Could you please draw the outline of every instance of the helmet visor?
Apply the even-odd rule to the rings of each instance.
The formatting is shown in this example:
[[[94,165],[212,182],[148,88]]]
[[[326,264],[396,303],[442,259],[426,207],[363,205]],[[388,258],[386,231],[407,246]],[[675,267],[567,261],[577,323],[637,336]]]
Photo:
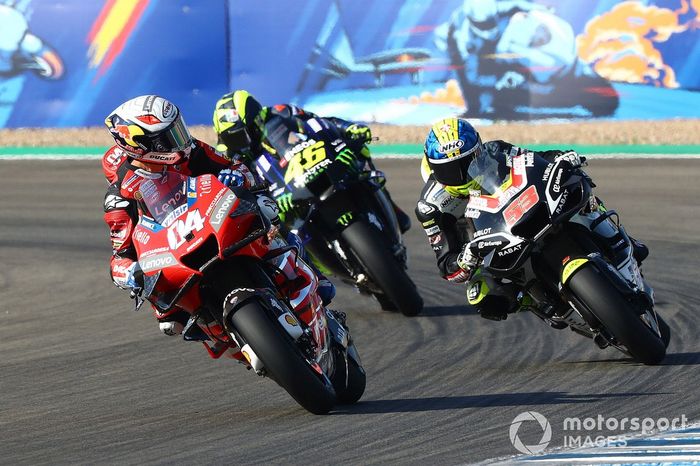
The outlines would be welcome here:
[[[178,117],[169,128],[152,135],[142,136],[147,140],[146,145],[151,152],[162,153],[167,153],[183,151],[191,145],[192,141],[192,137],[188,130],[182,117]]]
[[[480,141],[475,147],[468,151],[455,157],[443,159],[428,159],[428,163],[434,174],[435,180],[447,186],[460,186],[468,183],[473,179],[469,172],[469,167],[472,160],[481,155],[481,145]]]
[[[245,127],[241,124],[240,125],[236,125],[220,134],[221,141],[226,145],[228,150],[235,152],[249,149],[251,144],[251,139]]]
[[[148,150],[145,154],[134,154],[133,158],[146,162],[158,164],[171,165],[180,163],[189,156],[192,147],[193,139],[184,121],[181,117],[175,120],[169,128],[152,135],[148,135],[138,136],[137,143]]]

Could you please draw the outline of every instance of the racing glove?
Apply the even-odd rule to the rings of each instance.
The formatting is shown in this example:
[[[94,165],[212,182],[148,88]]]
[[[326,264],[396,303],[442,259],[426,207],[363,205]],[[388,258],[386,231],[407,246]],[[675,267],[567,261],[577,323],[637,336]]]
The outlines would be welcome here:
[[[228,187],[242,187],[248,189],[255,189],[258,183],[254,174],[247,168],[245,164],[239,161],[235,161],[231,167],[223,169],[219,172],[218,177],[219,181],[226,185]]]
[[[554,162],[557,162],[561,160],[565,160],[572,164],[573,168],[579,168],[587,165],[586,158],[580,155],[576,151],[570,150],[565,152],[555,157]]]
[[[357,163],[358,161],[356,156],[353,151],[348,148],[345,148],[340,152],[336,155],[336,159],[342,163],[348,166],[349,169],[354,172],[358,170]]]
[[[241,186],[245,183],[245,179],[243,175],[239,171],[228,168],[220,171],[218,175],[218,180],[226,186],[229,187],[237,187]]]
[[[462,250],[458,256],[456,262],[459,267],[463,270],[467,272],[471,277],[471,273],[479,266],[480,261],[478,257],[472,253],[469,247],[469,242],[463,246]]]
[[[463,247],[456,260],[457,270],[444,276],[445,279],[454,283],[463,283],[469,280],[479,265],[478,257],[474,256],[471,252],[467,243]]]
[[[360,142],[364,144],[370,143],[372,139],[371,129],[368,126],[359,124],[351,124],[345,131],[348,138],[353,141]]]

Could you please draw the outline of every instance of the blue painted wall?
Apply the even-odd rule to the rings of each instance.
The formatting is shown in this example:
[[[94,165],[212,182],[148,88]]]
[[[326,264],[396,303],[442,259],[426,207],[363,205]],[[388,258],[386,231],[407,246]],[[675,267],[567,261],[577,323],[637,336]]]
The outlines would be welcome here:
[[[220,0],[139,0],[144,10],[129,33],[124,35],[124,46],[104,72],[90,64],[91,59],[89,33],[98,20],[101,11],[110,7],[117,13],[120,0],[106,1],[65,0],[58,1],[38,0],[23,1],[19,7],[28,19],[29,32],[50,46],[64,63],[64,73],[56,79],[41,76],[31,69],[16,69],[11,73],[2,73],[2,37],[6,30],[3,26],[2,4],[11,2],[0,0],[0,127],[102,125],[106,115],[123,101],[140,94],[157,93],[174,100],[191,122],[204,122],[209,116],[209,108],[227,88],[226,4]],[[117,14],[111,24],[104,24],[106,30],[119,31]],[[113,40],[103,40],[103,45],[115,47],[119,41],[118,37]]]
[[[246,88],[266,104],[294,101],[317,112],[361,120],[400,123],[426,123],[450,113],[485,119],[580,118],[645,118],[700,117],[700,0],[605,1],[496,0],[500,11],[497,20],[500,35],[492,43],[476,40],[463,7],[472,0],[281,0],[249,3],[241,0],[139,0],[135,11],[123,0],[89,2],[82,0],[0,0],[0,127],[100,125],[107,114],[121,102],[138,94],[158,93],[178,103],[190,124],[209,124],[213,102],[230,88]],[[591,39],[590,26],[615,16],[617,56],[589,56],[573,47],[574,59],[557,74],[551,56],[569,52],[550,47],[554,43]],[[514,19],[533,18],[546,6],[545,14],[569,26],[556,30],[546,25],[533,29],[532,51],[519,55],[494,48]],[[27,41],[16,39],[19,13],[26,22]],[[635,12],[625,17],[614,14],[623,7]],[[640,44],[645,51],[639,57],[630,51]],[[94,58],[99,50],[108,51],[101,59]]]

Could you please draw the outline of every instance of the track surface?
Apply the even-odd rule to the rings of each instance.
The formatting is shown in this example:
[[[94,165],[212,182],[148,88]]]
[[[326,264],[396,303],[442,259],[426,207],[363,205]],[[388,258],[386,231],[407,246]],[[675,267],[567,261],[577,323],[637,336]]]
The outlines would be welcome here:
[[[700,361],[696,295],[699,278],[700,185],[696,182],[700,161],[598,161],[588,168],[608,206],[619,211],[630,233],[649,244],[652,252],[643,269],[657,291],[658,308],[670,324],[674,335],[665,364],[654,368],[636,365],[614,350],[597,350],[591,342],[570,332],[550,329],[531,315],[516,315],[501,323],[483,320],[464,304],[464,288],[439,280],[424,233],[414,226],[407,236],[411,273],[427,302],[423,315],[412,319],[380,311],[376,303],[341,285],[335,305],[347,314],[368,374],[367,390],[360,404],[322,417],[307,414],[275,385],[226,360],[212,361],[198,344],[162,336],[148,311],[132,313],[127,295],[114,288],[107,277],[108,241],[100,207],[105,187],[98,162],[0,162],[0,464],[129,463],[424,463],[455,464],[517,453],[508,439],[509,424],[517,414],[530,409],[547,415],[553,427],[552,446],[562,445],[564,417],[700,417],[700,391],[697,384]],[[378,164],[387,171],[394,199],[410,212],[420,189],[417,161],[382,160]],[[522,428],[520,434],[525,443],[534,443],[542,434]]]

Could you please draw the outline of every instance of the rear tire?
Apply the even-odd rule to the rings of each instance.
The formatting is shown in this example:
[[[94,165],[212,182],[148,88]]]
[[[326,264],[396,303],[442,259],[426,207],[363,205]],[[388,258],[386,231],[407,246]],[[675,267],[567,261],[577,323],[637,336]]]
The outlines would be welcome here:
[[[273,321],[266,311],[254,300],[241,306],[231,317],[231,324],[241,336],[253,349],[258,357],[263,363],[268,374],[303,407],[310,412],[316,414],[327,414],[333,407],[336,400],[336,395],[332,385],[324,383],[321,376],[312,369],[292,339],[278,323]]]
[[[664,342],[641,319],[607,277],[591,264],[587,264],[573,275],[569,281],[568,287],[614,337],[619,344],[624,345],[631,355],[637,360],[645,364],[651,365],[660,363],[664,358],[666,353]]]
[[[341,236],[361,264],[372,280],[396,306],[405,316],[414,316],[420,313],[423,307],[423,300],[411,279],[382,241],[381,233],[361,220],[353,223],[341,232]]]

